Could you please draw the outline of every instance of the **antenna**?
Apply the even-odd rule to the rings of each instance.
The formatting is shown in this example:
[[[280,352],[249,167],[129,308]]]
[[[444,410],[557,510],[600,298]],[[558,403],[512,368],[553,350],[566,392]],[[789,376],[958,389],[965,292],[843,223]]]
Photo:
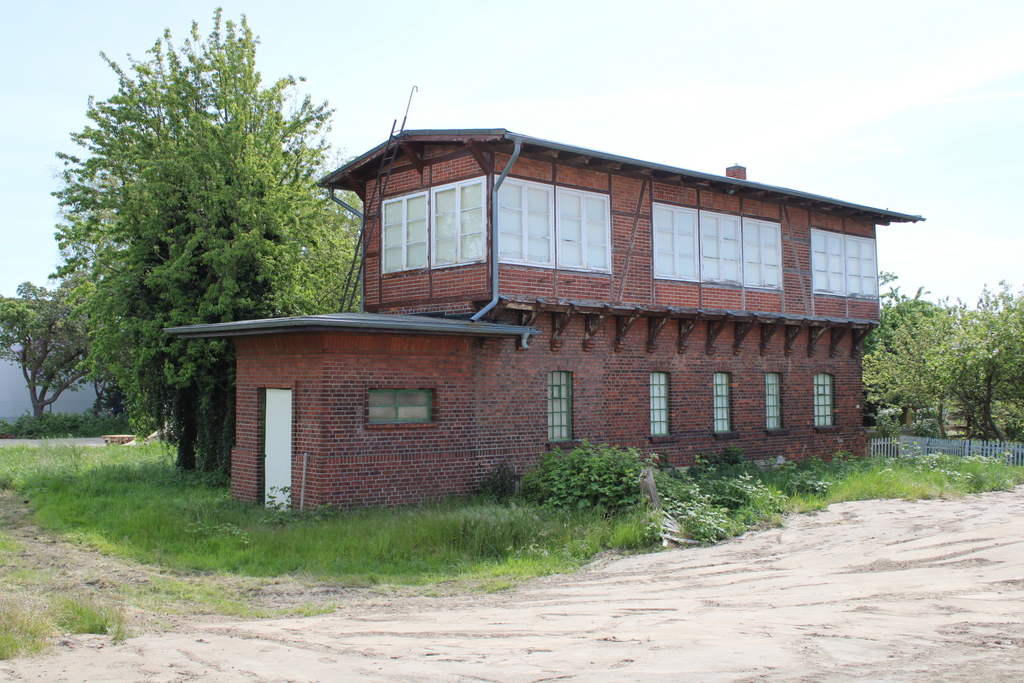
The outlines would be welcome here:
[[[418,87],[414,84],[411,89],[403,121],[400,132],[404,131],[413,95],[418,91]]]

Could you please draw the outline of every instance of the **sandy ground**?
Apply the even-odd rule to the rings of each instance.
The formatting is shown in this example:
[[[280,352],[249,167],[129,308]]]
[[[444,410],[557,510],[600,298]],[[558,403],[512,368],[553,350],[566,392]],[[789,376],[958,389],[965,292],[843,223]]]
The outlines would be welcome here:
[[[370,598],[346,604],[329,616],[249,622],[185,622],[166,633],[136,637],[116,646],[100,636],[68,637],[43,657],[0,662],[0,681],[209,682],[300,681],[804,681],[1024,681],[1024,486],[1014,491],[959,499],[916,502],[876,501],[838,504],[823,512],[789,518],[784,528],[756,532],[715,547],[681,550],[600,562],[575,575],[549,577],[507,593],[462,597]]]

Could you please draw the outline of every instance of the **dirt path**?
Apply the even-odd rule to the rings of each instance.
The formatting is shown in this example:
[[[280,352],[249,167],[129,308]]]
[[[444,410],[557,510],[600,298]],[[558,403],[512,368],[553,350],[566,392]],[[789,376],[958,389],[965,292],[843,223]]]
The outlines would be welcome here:
[[[937,502],[876,501],[838,504],[824,512],[790,518],[785,528],[757,532],[718,546],[619,559],[596,565],[575,575],[550,577],[509,593],[449,598],[382,598],[364,595],[347,601],[330,616],[241,622],[184,621],[165,633],[140,636],[116,646],[96,636],[67,638],[46,657],[0,662],[0,681],[207,681],[215,683],[266,681],[798,681],[805,682],[846,681],[1021,681],[1024,668],[1024,487],[1015,491]]]

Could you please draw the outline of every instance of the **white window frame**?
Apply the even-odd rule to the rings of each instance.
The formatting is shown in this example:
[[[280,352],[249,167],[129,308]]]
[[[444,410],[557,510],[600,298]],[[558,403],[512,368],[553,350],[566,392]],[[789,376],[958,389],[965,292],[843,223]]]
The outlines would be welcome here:
[[[844,261],[846,268],[846,287],[848,295],[855,297],[877,298],[877,292],[878,282],[876,244],[875,239],[851,236],[846,236],[844,242],[846,257]]]
[[[513,263],[541,267],[553,267],[555,263],[556,242],[554,233],[555,213],[554,203],[555,189],[553,185],[514,179],[506,179],[499,189],[498,229],[499,249],[499,261],[505,263]],[[547,196],[547,219],[546,234],[542,236],[531,234],[530,216],[540,215],[540,212],[529,210],[529,192],[531,191],[544,191]],[[548,260],[542,261],[530,259],[529,241],[535,238],[546,238],[548,249]],[[504,235],[520,239],[522,258],[515,258],[504,255],[503,244]],[[520,207],[509,207],[502,203],[502,194],[515,188],[519,193]],[[513,232],[505,229],[511,227],[506,218],[509,212],[519,212],[519,232]]]
[[[418,192],[413,194],[406,195],[382,201],[380,222],[382,226],[380,237],[380,265],[382,273],[389,273],[423,269],[428,267],[430,260],[431,226],[431,212],[428,192]],[[408,206],[409,202],[420,198],[424,199],[424,242],[410,242],[409,235]],[[387,269],[387,259],[386,250],[394,247],[385,247],[386,237],[389,227],[400,226],[401,236],[401,267]],[[423,262],[410,265],[409,260],[409,244],[420,244],[424,244]],[[388,207],[397,204],[401,204],[401,223],[386,223]]]
[[[701,272],[700,233],[699,215],[697,210],[662,204],[654,203],[652,218],[652,240],[653,270],[655,278],[690,281],[699,281]],[[693,262],[692,272],[681,272],[680,259],[685,256],[691,257]],[[659,259],[661,255],[671,258],[671,273],[660,269]],[[659,241],[659,234],[665,238],[670,235],[672,240],[671,251],[663,250]],[[679,229],[688,221],[692,226],[692,234],[688,235]],[[671,224],[666,226],[663,222],[659,226],[659,214],[662,220],[667,219]],[[688,247],[689,254],[685,253]]]
[[[666,436],[670,434],[669,409],[669,372],[655,371],[649,374],[650,424],[650,435],[655,436]]]
[[[781,224],[772,222],[744,217],[742,221],[743,245],[743,274],[745,286],[750,287],[776,289],[782,289],[781,236]],[[774,238],[774,244],[766,248],[765,243],[767,234]],[[774,283],[766,274],[771,272],[774,270]],[[774,247],[774,256],[769,252]]]
[[[556,187],[556,262],[559,268],[566,269],[606,273],[611,272],[612,258],[610,206],[610,195],[560,187]],[[603,209],[601,219],[603,223],[602,237],[606,264],[602,266],[591,265],[588,246],[596,243],[589,240],[588,221],[589,217],[586,210],[587,198],[602,201]],[[582,210],[579,240],[566,239],[567,230],[566,223],[571,218],[563,214],[564,199],[571,196],[578,197]],[[565,243],[579,243],[582,263],[565,263],[565,251],[563,247]]]
[[[834,376],[828,373],[816,373],[813,379],[813,386],[814,392],[813,397],[814,427],[829,427],[834,426],[835,398],[834,383]]]
[[[877,265],[876,240],[872,238],[852,236],[834,232],[811,229],[812,272],[813,288],[816,293],[843,295],[859,298],[877,298]]]
[[[480,177],[433,187],[430,191],[430,204],[428,211],[430,222],[429,228],[430,258],[431,268],[436,269],[458,266],[467,264],[485,262],[488,256],[487,250],[488,204],[486,177]],[[436,198],[439,193],[453,190],[455,194],[455,236],[456,256],[454,262],[439,263],[437,259],[438,249],[437,211],[438,203]],[[480,185],[481,206],[469,209],[462,208],[462,190],[473,185]],[[478,234],[480,241],[480,255],[475,258],[468,258],[463,255],[463,242],[466,236]],[[472,232],[464,232],[463,215],[473,210],[480,210],[480,223],[479,230]]]
[[[726,433],[731,431],[732,424],[731,419],[731,374],[727,372],[714,372],[713,377],[713,430],[717,433]]]
[[[781,382],[781,373],[775,372],[767,372],[765,375],[765,417],[766,429],[771,430],[782,429],[781,393],[782,391]]]
[[[741,217],[736,215],[705,211],[700,211],[700,227],[701,277],[703,281],[741,285],[743,280],[743,259],[742,250],[743,242]],[[728,239],[723,236],[722,223],[734,224],[736,239]],[[722,274],[724,270],[723,265],[732,263],[736,274],[735,278],[730,278]],[[717,222],[717,235],[711,236],[707,227],[713,221]],[[713,261],[716,265],[717,276],[708,275],[709,266]],[[735,250],[735,257],[727,257],[726,254],[731,245]],[[710,255],[712,244],[717,255]]]

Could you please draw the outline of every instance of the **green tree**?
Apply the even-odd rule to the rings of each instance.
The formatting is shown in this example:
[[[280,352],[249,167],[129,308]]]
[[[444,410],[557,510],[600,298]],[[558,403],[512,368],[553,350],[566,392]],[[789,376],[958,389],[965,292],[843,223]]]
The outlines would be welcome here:
[[[899,322],[888,326],[884,335],[864,361],[864,377],[869,396],[877,402],[913,409],[927,408],[934,411],[944,435],[946,414],[954,411],[964,422],[968,436],[992,440],[1005,440],[1008,426],[1017,425],[1024,408],[1024,293],[1015,296],[1004,282],[997,291],[985,290],[974,309],[961,304],[906,305],[889,319]]]
[[[255,65],[257,42],[245,20],[223,22],[218,9],[210,35],[203,39],[194,23],[188,40],[176,47],[168,30],[141,61],[132,60],[127,70],[103,56],[118,78],[118,91],[104,102],[89,101],[89,126],[71,136],[84,155],[58,154],[64,161],[63,188],[56,193],[66,218],[57,235],[68,269],[85,269],[92,279],[85,306],[93,323],[93,353],[123,389],[138,431],[165,425],[178,444],[179,467],[226,471],[234,432],[234,361],[232,344],[221,340],[185,341],[166,335],[165,327],[338,310],[323,274],[328,265],[337,272],[351,252],[347,239],[352,227],[314,186],[327,157],[328,106],[295,95],[297,79],[288,76],[265,86]]]
[[[72,389],[83,383],[87,374],[84,363],[88,350],[85,320],[70,300],[72,287],[64,283],[53,291],[27,282],[18,286],[16,298],[0,299],[0,358],[15,362],[21,368],[30,392],[33,416],[37,418],[67,390]]]

